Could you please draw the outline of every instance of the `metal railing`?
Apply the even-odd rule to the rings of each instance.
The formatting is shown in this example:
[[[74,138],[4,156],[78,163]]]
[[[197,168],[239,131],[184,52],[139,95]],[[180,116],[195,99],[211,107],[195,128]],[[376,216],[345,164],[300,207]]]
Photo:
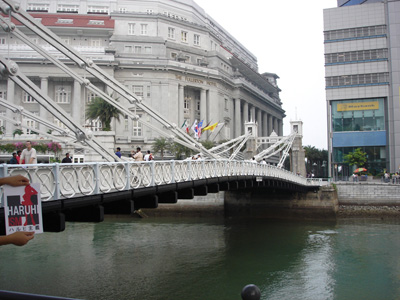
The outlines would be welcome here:
[[[302,185],[319,185],[318,183],[308,180],[291,172],[270,165],[253,163],[249,161],[215,160],[173,160],[165,161],[137,162],[133,161],[117,162],[102,162],[61,164],[57,163],[49,164],[16,165],[6,164],[0,165],[0,176],[24,175],[32,182],[41,183],[41,201],[47,201],[65,199],[82,196],[136,189],[174,183],[211,178],[229,176],[263,176],[291,182]]]

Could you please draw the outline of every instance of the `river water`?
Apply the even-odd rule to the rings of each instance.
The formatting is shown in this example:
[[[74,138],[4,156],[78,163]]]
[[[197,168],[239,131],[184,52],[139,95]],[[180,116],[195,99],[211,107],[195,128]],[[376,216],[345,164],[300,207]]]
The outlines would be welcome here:
[[[248,284],[256,284],[261,290],[261,299],[281,300],[296,299],[361,299],[400,299],[400,220],[360,219],[346,219],[335,222],[291,221],[233,218],[155,218],[107,217],[103,223],[68,223],[65,231],[61,233],[42,233],[24,247],[6,246],[0,247],[0,289],[82,299],[191,300],[228,300],[241,299],[241,289]]]

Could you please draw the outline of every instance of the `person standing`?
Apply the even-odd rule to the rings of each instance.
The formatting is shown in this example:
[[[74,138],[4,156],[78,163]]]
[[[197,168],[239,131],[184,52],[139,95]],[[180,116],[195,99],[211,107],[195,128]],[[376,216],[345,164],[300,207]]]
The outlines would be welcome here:
[[[72,159],[70,158],[69,153],[66,153],[66,155],[64,159],[63,157],[62,163],[72,163]]]
[[[121,148],[119,147],[116,148],[117,152],[116,150],[115,155],[119,157],[120,159],[122,155],[121,154]]]
[[[32,146],[30,141],[27,141],[26,143],[26,147],[22,152],[20,160],[24,163],[27,164],[37,164],[37,156],[36,151]]]
[[[12,157],[9,163],[10,164],[18,164],[17,155],[17,154],[15,151],[13,154],[12,152]]]
[[[143,152],[142,154],[141,149],[140,147],[137,147],[136,151],[137,150],[133,157],[135,161],[141,161],[145,160],[143,158]]]
[[[146,156],[145,154],[144,158],[145,161],[149,161],[153,160],[153,157],[150,150],[148,150]]]
[[[16,158],[18,162],[19,165],[21,162],[20,158],[21,156],[21,152],[23,151],[19,150],[18,149]]]

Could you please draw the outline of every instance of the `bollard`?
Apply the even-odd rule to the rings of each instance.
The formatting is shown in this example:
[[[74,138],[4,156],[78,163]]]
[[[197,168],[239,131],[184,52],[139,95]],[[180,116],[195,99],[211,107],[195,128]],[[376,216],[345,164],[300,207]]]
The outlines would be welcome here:
[[[261,294],[260,290],[257,286],[253,284],[248,284],[250,285],[246,285],[242,290],[241,294],[242,300],[260,300],[261,296]]]

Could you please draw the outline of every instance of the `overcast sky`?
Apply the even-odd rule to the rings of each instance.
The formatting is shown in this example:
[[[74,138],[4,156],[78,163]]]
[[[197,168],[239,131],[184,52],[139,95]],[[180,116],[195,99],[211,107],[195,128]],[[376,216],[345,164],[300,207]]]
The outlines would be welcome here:
[[[324,69],[323,20],[323,9],[337,7],[337,0],[250,0],[244,1],[218,0],[194,0],[200,7],[251,52],[258,58],[259,73],[268,72],[275,73],[279,76],[278,85],[281,90],[280,96],[286,115],[284,122],[284,136],[290,133],[290,120],[299,119],[303,121],[303,146],[310,145],[320,149],[327,149],[327,126]]]

